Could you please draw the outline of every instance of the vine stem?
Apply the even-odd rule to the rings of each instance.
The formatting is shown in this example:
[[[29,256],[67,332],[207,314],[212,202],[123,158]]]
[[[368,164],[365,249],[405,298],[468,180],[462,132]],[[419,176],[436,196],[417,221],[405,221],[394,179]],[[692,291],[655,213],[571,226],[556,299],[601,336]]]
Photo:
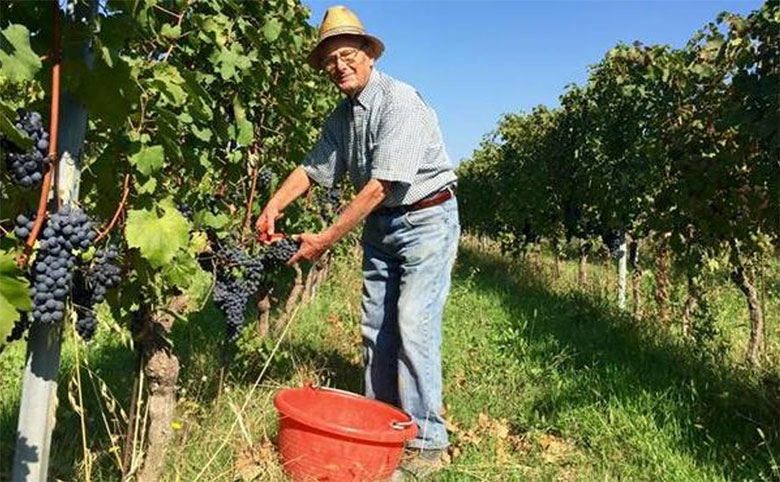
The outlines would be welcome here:
[[[181,12],[178,16],[177,27],[180,27],[184,18],[186,11],[189,7],[192,1],[193,0],[188,0],[187,4],[184,7]],[[162,62],[166,62],[170,55],[175,45],[176,45],[177,39],[173,39],[162,60]]]
[[[246,207],[246,211],[244,223],[242,230],[242,242],[245,237],[250,224],[252,212],[252,207],[256,190],[257,179],[259,170],[259,160],[256,158],[255,159],[254,165],[252,171],[252,177],[250,194],[247,201]],[[256,153],[256,149],[253,149],[255,156],[256,157]]]
[[[252,143],[251,154],[253,158],[252,181],[250,193],[247,203],[244,223],[241,234],[241,241],[243,242],[251,222],[252,207],[256,190],[257,178],[259,171],[259,144],[262,137],[261,130],[264,122],[265,112],[263,112],[260,117],[258,125],[257,134],[258,138]]]
[[[42,226],[47,208],[48,200],[52,183],[52,179],[58,163],[58,135],[60,94],[61,50],[59,18],[59,10],[57,2],[53,0],[52,31],[52,51],[51,55],[52,65],[52,84],[51,111],[49,131],[49,147],[48,156],[50,163],[44,176],[37,210],[35,223],[28,237],[24,251],[17,260],[18,265],[22,267],[27,264],[31,252]],[[59,198],[55,188],[55,198]]]
[[[97,237],[94,242],[95,245],[106,236],[111,230],[115,225],[121,213],[124,209],[129,194],[130,174],[126,172],[125,177],[122,198],[110,222]]]

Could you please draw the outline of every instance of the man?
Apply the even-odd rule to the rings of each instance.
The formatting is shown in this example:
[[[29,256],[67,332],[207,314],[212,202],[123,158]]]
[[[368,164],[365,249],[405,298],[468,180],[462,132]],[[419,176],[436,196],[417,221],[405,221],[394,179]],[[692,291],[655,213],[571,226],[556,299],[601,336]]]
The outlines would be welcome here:
[[[404,465],[417,473],[436,467],[449,440],[440,413],[442,407],[441,346],[441,322],[460,230],[454,190],[456,178],[444,148],[435,113],[411,87],[377,71],[373,66],[385,49],[380,39],[366,34],[358,18],[345,7],[333,7],[327,10],[321,26],[319,41],[308,58],[314,68],[324,70],[331,81],[347,96],[327,118],[320,139],[298,168],[293,171],[265,207],[255,226],[264,239],[274,239],[274,221],[285,207],[308,189],[313,181],[329,188],[347,173],[358,192],[333,225],[319,233],[300,234],[301,247],[289,262],[315,259],[365,219],[362,243],[364,250],[362,320],[366,396],[401,407],[418,423],[419,436],[408,444],[414,455]]]

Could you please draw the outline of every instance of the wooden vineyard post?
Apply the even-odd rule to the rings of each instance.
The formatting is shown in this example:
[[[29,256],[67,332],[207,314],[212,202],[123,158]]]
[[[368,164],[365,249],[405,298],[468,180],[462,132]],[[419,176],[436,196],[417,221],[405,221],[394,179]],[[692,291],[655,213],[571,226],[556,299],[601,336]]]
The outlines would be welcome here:
[[[625,310],[626,304],[627,267],[627,247],[626,236],[625,234],[621,234],[620,244],[616,254],[618,265],[618,307]]]
[[[47,478],[52,434],[56,422],[57,394],[57,376],[59,367],[63,325],[59,323],[31,323],[29,333],[17,429],[17,438],[11,480],[45,482]],[[62,205],[73,205],[78,198],[80,175],[80,157],[87,126],[87,110],[72,96],[65,94],[60,99],[60,112],[58,134],[59,142],[57,154],[60,160],[55,174],[54,185]],[[53,36],[58,36],[59,7],[57,2],[53,0]],[[89,66],[92,58],[85,43],[83,54]],[[51,60],[55,68],[59,68],[59,53],[55,52]],[[58,94],[53,87],[52,97],[56,99]],[[97,8],[95,3],[91,8]]]

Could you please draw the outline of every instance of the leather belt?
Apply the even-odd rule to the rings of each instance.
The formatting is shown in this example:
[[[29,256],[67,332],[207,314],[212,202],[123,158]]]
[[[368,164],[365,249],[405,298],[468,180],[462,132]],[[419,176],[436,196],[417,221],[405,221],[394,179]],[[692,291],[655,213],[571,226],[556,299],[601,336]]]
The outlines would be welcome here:
[[[437,191],[410,205],[406,205],[390,207],[380,207],[374,210],[374,213],[383,215],[396,214],[402,214],[438,205],[450,199],[455,196],[456,186],[451,184],[438,191]]]

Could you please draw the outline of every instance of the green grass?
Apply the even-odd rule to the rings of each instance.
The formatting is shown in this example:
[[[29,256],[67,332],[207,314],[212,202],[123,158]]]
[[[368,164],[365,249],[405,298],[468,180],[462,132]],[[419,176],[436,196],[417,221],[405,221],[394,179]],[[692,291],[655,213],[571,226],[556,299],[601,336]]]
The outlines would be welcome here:
[[[780,374],[777,367],[777,299],[767,304],[767,369],[750,371],[739,362],[744,352],[747,313],[739,293],[724,284],[712,299],[719,333],[706,345],[682,341],[676,325],[660,326],[650,315],[639,321],[616,309],[611,299],[614,276],[606,269],[591,265],[590,286],[576,287],[576,263],[564,263],[561,278],[552,278],[550,264],[507,259],[490,244],[464,237],[445,315],[444,369],[446,418],[451,430],[450,464],[434,481],[756,481],[780,479]],[[360,279],[357,256],[347,257],[333,272],[312,303],[299,311],[255,391],[251,391],[277,341],[244,337],[234,353],[224,353],[220,344],[221,318],[211,308],[176,326],[172,337],[182,362],[175,439],[164,481],[260,480],[284,481],[273,447],[276,417],[272,396],[281,387],[298,386],[308,379],[354,392],[362,389],[359,324]],[[74,370],[72,339],[65,345],[51,475],[64,480],[84,480],[78,418],[68,403],[68,382]],[[102,378],[118,403],[127,410],[132,377],[133,355],[115,332],[104,331],[89,349],[88,364]],[[91,388],[82,368],[90,447],[96,459],[92,480],[117,480],[108,431],[120,432],[122,416],[108,414],[106,398]],[[16,414],[23,347],[16,346],[0,358],[3,377],[0,384],[0,462],[11,455]],[[230,369],[221,371],[222,360],[230,358]],[[730,350],[721,353],[715,347],[727,342]],[[103,428],[101,406],[111,429]],[[650,291],[643,305],[652,308]],[[8,472],[0,463],[0,480]]]

